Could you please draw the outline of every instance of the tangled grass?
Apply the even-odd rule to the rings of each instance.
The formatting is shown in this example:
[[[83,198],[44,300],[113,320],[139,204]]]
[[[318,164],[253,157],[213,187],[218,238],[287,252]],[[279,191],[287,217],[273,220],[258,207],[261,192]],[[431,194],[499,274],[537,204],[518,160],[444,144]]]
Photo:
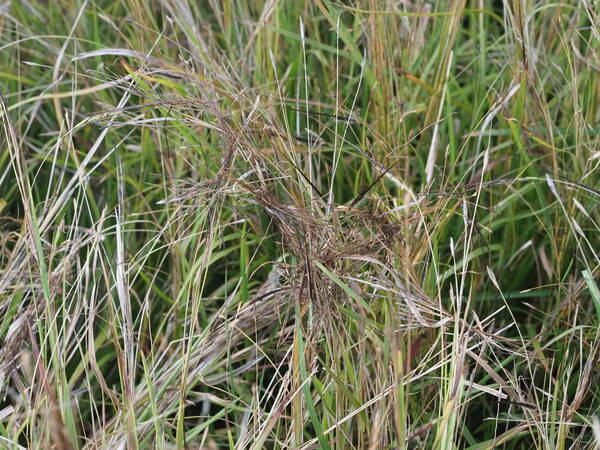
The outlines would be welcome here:
[[[600,282],[600,33],[599,8],[593,0],[569,0],[553,3],[536,0],[365,0],[346,2],[331,0],[156,0],[15,0],[0,3],[0,74],[2,134],[0,156],[0,447],[10,449],[230,448],[235,449],[593,449],[600,448]]]

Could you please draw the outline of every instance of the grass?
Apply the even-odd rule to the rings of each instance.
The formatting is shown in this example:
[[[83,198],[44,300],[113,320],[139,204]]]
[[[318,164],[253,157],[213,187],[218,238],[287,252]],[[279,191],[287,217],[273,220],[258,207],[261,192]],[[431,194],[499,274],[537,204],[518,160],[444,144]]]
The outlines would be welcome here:
[[[600,449],[600,136],[600,11],[594,0],[537,1],[448,0],[440,1],[277,1],[13,0],[0,4],[0,121],[0,448],[230,449]]]

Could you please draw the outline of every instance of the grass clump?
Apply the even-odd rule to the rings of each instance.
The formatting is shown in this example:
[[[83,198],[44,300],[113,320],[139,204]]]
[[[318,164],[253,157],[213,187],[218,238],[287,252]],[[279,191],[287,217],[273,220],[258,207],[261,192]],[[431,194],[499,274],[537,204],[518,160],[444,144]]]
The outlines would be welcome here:
[[[0,448],[36,448],[435,449],[594,449],[600,444],[600,341],[599,10],[592,0],[563,2],[467,0],[423,1],[195,1],[14,0],[0,5],[0,73],[2,138],[0,142]]]

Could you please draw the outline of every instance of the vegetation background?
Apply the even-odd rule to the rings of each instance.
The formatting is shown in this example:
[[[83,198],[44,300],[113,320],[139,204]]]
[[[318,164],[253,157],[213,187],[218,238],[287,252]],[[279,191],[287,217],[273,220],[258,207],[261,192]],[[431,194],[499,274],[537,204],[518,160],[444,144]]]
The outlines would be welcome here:
[[[132,449],[136,448],[327,449],[586,449],[599,448],[600,248],[600,9],[594,0],[384,0],[203,0],[17,0],[0,2],[0,342],[0,447],[10,449]]]

